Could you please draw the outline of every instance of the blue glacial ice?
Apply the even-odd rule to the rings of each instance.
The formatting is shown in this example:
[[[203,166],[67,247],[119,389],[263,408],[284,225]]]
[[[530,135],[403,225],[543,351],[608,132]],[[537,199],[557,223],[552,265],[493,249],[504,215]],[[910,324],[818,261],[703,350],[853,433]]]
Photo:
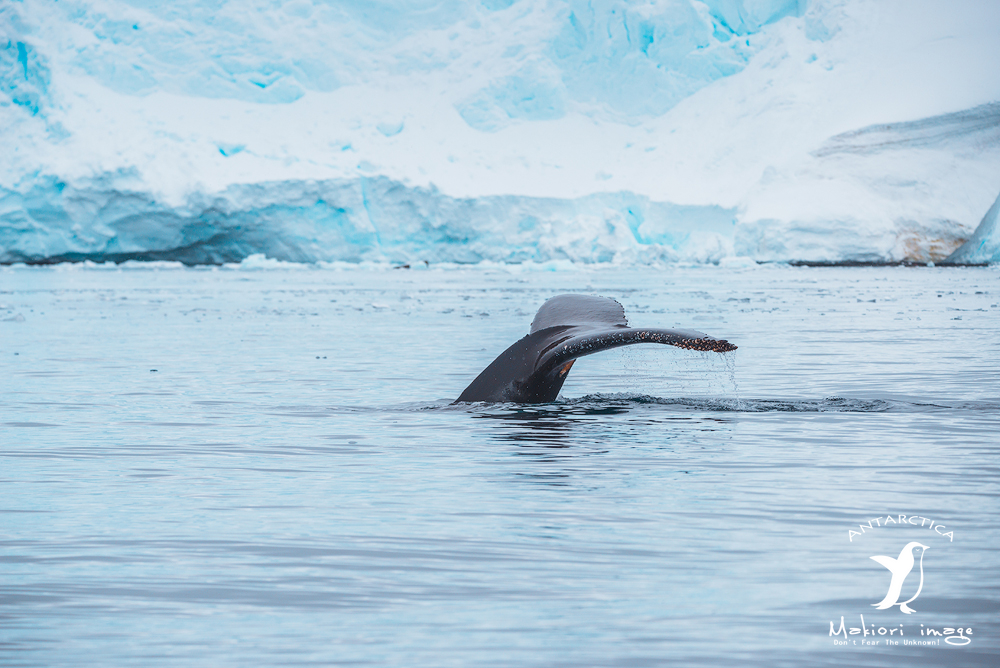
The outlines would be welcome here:
[[[51,78],[49,70],[44,61],[35,48],[28,43],[8,36],[4,44],[0,44],[0,85],[2,85],[2,94],[10,101],[6,103],[19,106],[32,115],[37,115],[48,102],[48,89]]]
[[[0,232],[3,262],[71,261],[176,260],[190,264],[236,262],[255,253],[283,261],[412,262],[544,262],[554,260],[581,262],[717,262],[730,254],[734,211],[718,207],[691,207],[655,202],[630,193],[601,193],[577,199],[494,196],[454,199],[432,189],[412,188],[383,177],[321,181],[279,182],[235,185],[211,196],[194,196],[181,207],[166,206],[141,190],[129,190],[129,173],[73,186],[52,179],[36,183],[26,194],[6,193],[0,201],[5,222]]]
[[[982,220],[1000,190],[1000,5],[924,1],[916,12],[905,3],[878,4],[865,0],[527,0],[236,1],[151,3],[138,0],[85,0],[73,3],[28,0],[0,5],[0,200],[0,263],[146,258],[202,262],[232,261],[259,254],[287,261],[470,262],[716,262],[738,255],[758,261],[999,261],[996,225]]]
[[[1000,221],[1000,194],[997,199],[984,217],[972,236],[960,247],[943,261],[949,264],[972,264],[996,262],[1000,261]]]

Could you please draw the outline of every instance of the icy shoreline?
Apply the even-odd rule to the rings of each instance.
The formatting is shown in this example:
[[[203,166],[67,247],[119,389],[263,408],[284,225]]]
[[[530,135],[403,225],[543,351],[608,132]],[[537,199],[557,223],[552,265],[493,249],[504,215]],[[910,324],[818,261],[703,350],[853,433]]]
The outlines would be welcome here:
[[[564,260],[579,262],[634,262],[669,261],[714,262],[732,255],[733,211],[714,206],[681,206],[658,203],[630,193],[597,194],[573,200],[507,196],[460,199],[449,197],[432,188],[415,188],[381,177],[352,180],[280,182],[233,186],[214,196],[195,195],[182,206],[170,207],[144,192],[116,190],[114,180],[74,187],[52,180],[23,194],[7,192],[0,196],[6,210],[7,237],[0,253],[0,262],[175,260],[190,264],[234,263],[254,254],[291,262],[508,262]]]
[[[629,192],[598,194],[572,200],[510,196],[457,199],[433,189],[415,188],[381,177],[345,181],[263,183],[231,187],[214,196],[195,195],[184,206],[170,207],[142,191],[116,190],[113,179],[75,187],[50,179],[23,194],[0,189],[3,223],[0,229],[0,264],[73,262],[176,261],[189,265],[234,263],[257,255],[284,262],[369,262],[395,264],[569,262],[589,264],[716,263],[727,259],[821,265],[854,264],[979,264],[999,261],[995,203],[972,233],[945,220],[918,221],[902,219],[885,222],[885,230],[863,225],[868,237],[846,231],[842,240],[830,239],[833,224],[741,223],[742,212],[717,206],[685,206],[656,202]]]

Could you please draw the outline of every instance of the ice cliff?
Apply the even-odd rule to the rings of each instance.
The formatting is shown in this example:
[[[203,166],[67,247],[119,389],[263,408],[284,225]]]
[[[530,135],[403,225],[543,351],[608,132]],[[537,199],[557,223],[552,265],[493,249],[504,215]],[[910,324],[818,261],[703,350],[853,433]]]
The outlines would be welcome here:
[[[230,261],[260,253],[281,260],[511,262],[567,259],[583,262],[716,261],[736,255],[761,261],[1000,262],[995,210],[1000,181],[1000,3],[955,3],[925,0],[496,0],[268,1],[25,0],[0,4],[0,262],[121,259],[178,259],[190,263]]]

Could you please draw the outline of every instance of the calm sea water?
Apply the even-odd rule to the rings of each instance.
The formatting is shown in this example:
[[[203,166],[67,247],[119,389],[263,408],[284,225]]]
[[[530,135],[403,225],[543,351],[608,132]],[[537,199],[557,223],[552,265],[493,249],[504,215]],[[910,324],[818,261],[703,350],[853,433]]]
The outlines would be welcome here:
[[[540,272],[493,270],[172,269],[154,266],[115,268],[0,268],[0,664],[12,666],[227,666],[354,665],[393,666],[912,666],[996,666],[1000,655],[1000,274],[996,268],[690,268]],[[502,349],[525,334],[535,310],[546,298],[571,290],[619,298],[633,325],[696,328],[741,346],[727,356],[642,345],[579,360],[557,403],[538,406],[450,404]],[[873,607],[888,594],[892,573],[871,556],[899,557],[911,541],[926,546],[899,591],[914,613]]]

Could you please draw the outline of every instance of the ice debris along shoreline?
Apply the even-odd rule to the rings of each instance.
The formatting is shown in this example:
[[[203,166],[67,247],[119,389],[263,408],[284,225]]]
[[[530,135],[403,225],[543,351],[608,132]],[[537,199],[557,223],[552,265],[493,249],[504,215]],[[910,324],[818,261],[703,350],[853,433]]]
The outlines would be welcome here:
[[[999,262],[995,207],[1000,180],[1000,3],[875,2],[871,0],[543,1],[328,3],[224,0],[208,10],[192,0],[142,8],[117,0],[90,0],[73,5],[26,0],[0,9],[0,263],[77,261],[176,260],[191,264],[233,262],[255,255],[296,262],[719,262],[727,258],[800,263]]]

